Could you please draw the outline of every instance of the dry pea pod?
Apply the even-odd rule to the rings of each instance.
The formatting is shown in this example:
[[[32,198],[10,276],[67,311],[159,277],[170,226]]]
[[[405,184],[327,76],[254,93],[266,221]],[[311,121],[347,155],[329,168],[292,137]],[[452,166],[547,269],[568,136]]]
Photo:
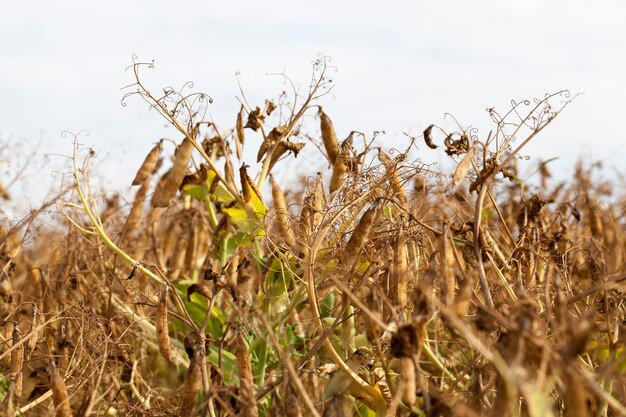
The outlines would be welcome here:
[[[293,388],[287,379],[285,386],[284,405],[284,411],[286,417],[302,417],[302,412],[300,408],[300,402]]]
[[[0,296],[4,298],[9,298],[12,294],[12,287],[11,283],[9,279],[5,277],[1,277],[3,278],[0,278]]]
[[[235,142],[236,148],[236,154],[238,159],[241,159],[243,154],[243,146],[245,141],[245,137],[243,121],[244,106],[242,105],[240,110],[237,116],[236,123],[236,138]]]
[[[397,302],[400,311],[403,311],[407,304],[407,300],[409,276],[408,268],[406,236],[401,227],[398,232],[398,236],[395,240],[394,255],[394,263],[392,267],[393,279],[392,285],[389,286],[393,289],[392,297],[392,301]]]
[[[450,236],[448,224],[444,224],[441,244],[441,248],[443,257],[443,265],[442,272],[443,284],[445,295],[445,302],[448,307],[453,307],[455,298],[455,294],[456,278],[454,272],[454,266],[455,262],[454,253],[453,242]]]
[[[475,147],[471,147],[467,152],[461,161],[457,166],[455,170],[452,178],[454,186],[458,186],[465,177],[469,168],[475,152]]]
[[[395,196],[399,201],[402,207],[407,208],[408,206],[408,202],[402,180],[397,171],[397,167],[393,160],[390,159],[379,147],[378,153],[378,157],[385,167],[387,175],[390,175],[390,180],[391,186]]]
[[[346,163],[345,158],[340,154],[335,160],[333,166],[333,170],[330,181],[329,190],[331,194],[340,188],[342,183],[343,176],[348,170],[348,166]]]
[[[1,182],[0,184],[0,197],[1,197],[5,200],[9,200],[10,198],[10,196],[7,190],[3,184]]]
[[[270,171],[282,155],[289,151],[293,153],[294,157],[297,157],[299,152],[302,150],[306,143],[296,143],[292,142],[287,139],[282,139],[277,142],[275,147],[272,153],[269,165],[268,171]]]
[[[289,223],[287,207],[285,195],[273,178],[274,177],[270,177],[270,180],[272,188],[272,194],[274,205],[276,223],[281,236],[286,244],[292,248],[295,244],[295,240],[292,229],[289,227]]]
[[[159,303],[157,308],[156,323],[156,332],[157,342],[161,355],[171,364],[173,353],[169,336],[168,323],[167,304],[168,288],[166,285],[161,292]]]
[[[198,269],[199,265],[197,265],[198,245],[199,238],[200,232],[199,230],[200,226],[195,221],[191,221],[188,228],[187,246],[185,251],[184,266],[186,271],[190,271]]]
[[[34,332],[29,339],[27,343],[26,353],[29,358],[32,353],[36,347],[40,337],[41,337],[42,329],[37,329],[41,321],[41,315],[37,304],[33,304],[32,315],[30,330],[32,332]]]
[[[312,211],[312,215],[310,217],[311,226],[311,230],[315,230],[321,223],[323,219],[323,209],[325,198],[322,183],[322,178],[320,172],[317,175],[313,193],[310,194],[309,199],[309,203],[311,207]]]
[[[72,411],[70,405],[67,388],[63,378],[60,375],[54,363],[51,363],[49,367],[50,381],[50,387],[53,395],[53,399],[56,412],[56,417],[72,417]]]
[[[144,202],[147,195],[148,190],[150,186],[150,179],[147,177],[143,182],[141,186],[137,192],[130,211],[126,222],[126,226],[124,232],[127,235],[131,234],[139,223],[144,209]]]
[[[398,330],[392,337],[390,343],[390,351],[391,355],[400,359],[400,376],[398,388],[402,394],[402,401],[408,406],[412,406],[416,400],[416,370],[415,361],[419,359],[422,344],[424,340],[427,321],[423,320],[422,322],[415,322],[401,326]]]
[[[186,373],[184,382],[181,388],[181,404],[179,410],[179,415],[186,416],[191,416],[196,405],[201,386],[202,368],[201,368],[204,357],[202,347],[196,344],[192,349],[187,352],[190,357],[190,363]]]
[[[260,162],[268,151],[279,141],[285,139],[286,134],[288,131],[288,127],[284,125],[280,125],[273,128],[267,136],[261,145],[258,151],[257,156],[257,162]]]
[[[240,327],[235,334],[235,353],[237,357],[237,364],[239,375],[240,409],[240,416],[245,417],[258,417],[258,412],[256,404],[255,392],[250,354],[244,338],[242,329]]]
[[[192,142],[187,138],[185,138],[177,149],[172,168],[163,176],[154,193],[152,203],[154,207],[167,207],[171,199],[175,196],[178,189],[183,180],[187,170],[187,166],[191,158],[194,147]]]
[[[23,376],[24,354],[24,345],[20,343],[20,332],[18,326],[15,324],[12,334],[12,346],[15,346],[19,344],[20,345],[11,352],[11,366],[9,372],[10,379],[14,384],[14,396],[18,399],[22,397],[23,385]]]
[[[352,269],[355,265],[358,259],[360,251],[367,238],[372,227],[377,210],[376,207],[370,207],[363,215],[359,221],[344,249],[340,263],[346,266],[347,269]]]
[[[320,124],[320,128],[323,142],[330,164],[334,165],[336,159],[339,154],[339,148],[335,131],[333,124],[330,118],[323,112],[321,107],[319,107]]]
[[[159,159],[160,154],[162,150],[162,139],[153,147],[144,160],[142,164],[137,172],[135,177],[132,183],[133,186],[143,184],[146,179],[155,172]]]
[[[400,377],[398,389],[400,389],[402,393],[402,401],[406,406],[410,407],[416,402],[416,368],[412,357],[400,357]]]

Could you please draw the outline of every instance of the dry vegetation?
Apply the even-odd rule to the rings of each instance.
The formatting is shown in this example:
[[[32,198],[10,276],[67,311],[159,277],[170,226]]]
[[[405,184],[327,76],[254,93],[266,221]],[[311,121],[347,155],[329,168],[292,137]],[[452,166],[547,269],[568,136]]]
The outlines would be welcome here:
[[[547,164],[540,165],[541,184],[530,186],[516,176],[522,147],[545,128],[571,100],[567,91],[516,104],[504,115],[490,108],[494,131],[483,137],[469,130],[446,132],[431,124],[419,138],[405,137],[402,149],[381,149],[372,138],[354,131],[339,142],[330,118],[319,106],[319,98],[329,91],[326,56],[314,62],[310,89],[301,97],[296,90],[257,107],[244,99],[232,130],[224,130],[204,118],[209,97],[167,88],[156,94],[141,83],[140,70],[152,65],[134,62],[130,96],[140,97],[181,133],[174,155],[171,141],[160,140],[146,158],[132,184],[138,188],[133,202],[99,198],[89,184],[89,163],[94,153],[74,142],[72,173],[56,206],[63,215],[54,227],[38,227],[38,210],[17,224],[4,223],[0,236],[1,283],[0,390],[4,415],[295,416],[609,416],[626,415],[626,336],[624,195],[610,195],[611,185],[591,181],[591,168],[579,167],[570,182],[549,188]],[[327,161],[325,172],[292,184],[278,184],[270,173],[280,170],[281,159],[297,157],[300,151],[315,151]],[[457,166],[450,174],[435,172],[415,156],[424,145],[444,151]],[[257,151],[257,165],[243,165],[245,149]],[[303,118],[319,122],[319,130],[305,134]]]

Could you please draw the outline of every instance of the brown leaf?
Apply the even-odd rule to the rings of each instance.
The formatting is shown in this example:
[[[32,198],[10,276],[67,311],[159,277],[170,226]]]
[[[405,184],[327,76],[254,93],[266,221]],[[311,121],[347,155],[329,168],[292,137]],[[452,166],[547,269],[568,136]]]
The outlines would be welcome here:
[[[248,115],[247,123],[243,128],[249,128],[256,132],[258,131],[265,119],[265,115],[263,115],[260,108],[256,106],[255,110],[251,111]]]
[[[243,199],[246,203],[250,201],[254,192],[259,199],[259,200],[263,201],[261,195],[256,186],[250,177],[247,172],[248,165],[243,164],[240,169],[240,178],[242,189],[242,193]]]
[[[438,146],[433,143],[432,134],[432,130],[434,126],[435,125],[431,124],[423,131],[424,140],[427,146],[432,149],[436,149]]]

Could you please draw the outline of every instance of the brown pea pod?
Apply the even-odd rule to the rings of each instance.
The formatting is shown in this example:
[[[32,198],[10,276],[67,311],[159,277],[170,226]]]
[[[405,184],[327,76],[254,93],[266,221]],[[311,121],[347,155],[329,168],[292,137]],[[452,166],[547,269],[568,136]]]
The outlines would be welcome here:
[[[156,323],[156,332],[157,342],[160,354],[170,363],[172,363],[172,359],[173,353],[168,330],[167,298],[168,294],[168,287],[164,287],[161,293],[159,303],[157,308]]]

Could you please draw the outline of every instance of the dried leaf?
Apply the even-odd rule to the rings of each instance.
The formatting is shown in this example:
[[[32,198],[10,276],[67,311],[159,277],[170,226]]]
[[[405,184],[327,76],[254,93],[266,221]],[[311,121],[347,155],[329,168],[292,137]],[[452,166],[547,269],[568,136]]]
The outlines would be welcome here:
[[[431,124],[423,131],[424,140],[427,146],[432,149],[436,149],[438,146],[433,143],[432,134],[432,130],[434,126],[435,125]]]
[[[191,301],[191,298],[190,298],[192,294],[197,293],[201,295],[207,299],[208,301],[211,297],[211,295],[210,288],[206,285],[201,284],[197,284],[193,283],[195,284],[190,285],[187,290],[187,297],[188,301]]]
[[[248,165],[243,164],[240,169],[240,178],[242,189],[242,193],[243,199],[246,203],[250,202],[254,194],[261,201],[263,201],[261,195],[256,186],[250,177],[247,172]]]
[[[261,125],[265,119],[265,115],[261,114],[261,108],[257,107],[248,114],[247,124],[243,128],[249,128],[256,132],[258,131]]]

